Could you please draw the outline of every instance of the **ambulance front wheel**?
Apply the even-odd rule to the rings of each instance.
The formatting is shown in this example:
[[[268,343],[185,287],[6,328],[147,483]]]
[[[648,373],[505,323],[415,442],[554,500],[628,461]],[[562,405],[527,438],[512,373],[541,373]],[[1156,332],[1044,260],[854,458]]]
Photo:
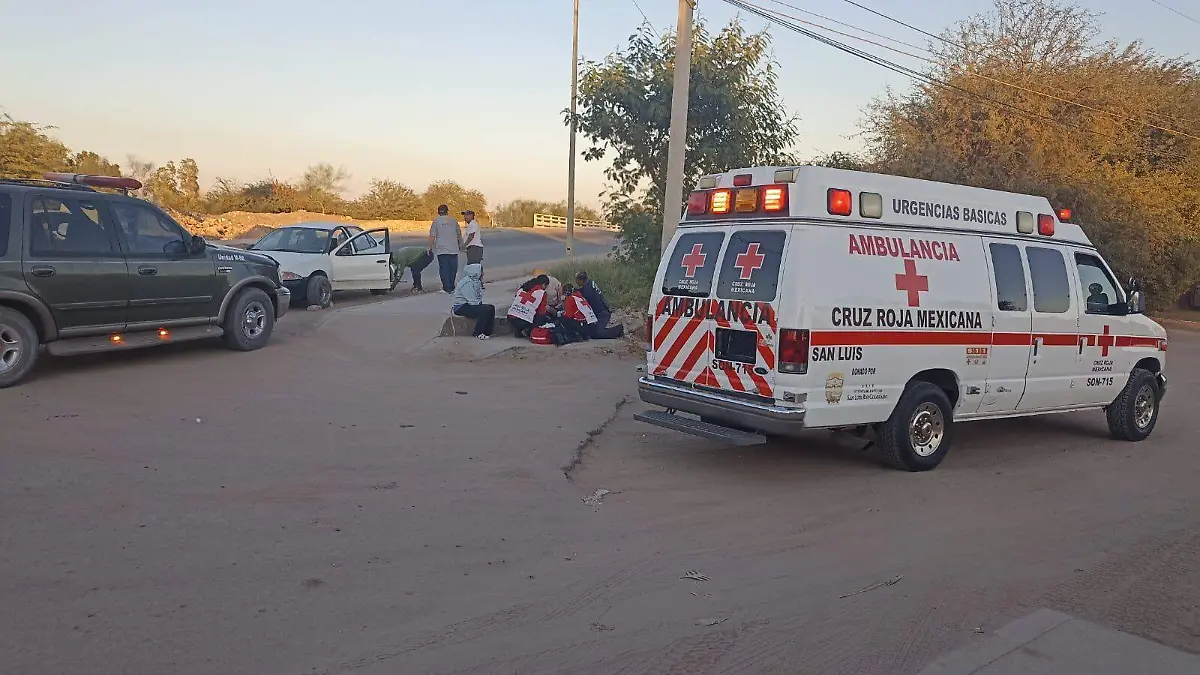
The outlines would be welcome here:
[[[1135,442],[1144,440],[1152,433],[1157,421],[1161,397],[1156,378],[1152,372],[1139,368],[1133,370],[1127,384],[1113,403],[1106,408],[1106,415],[1111,435],[1114,439]]]
[[[945,392],[934,384],[920,381],[909,383],[888,420],[880,424],[877,430],[878,441],[885,461],[895,468],[910,471],[927,471],[936,467],[943,460],[951,445],[953,426],[951,403]]]

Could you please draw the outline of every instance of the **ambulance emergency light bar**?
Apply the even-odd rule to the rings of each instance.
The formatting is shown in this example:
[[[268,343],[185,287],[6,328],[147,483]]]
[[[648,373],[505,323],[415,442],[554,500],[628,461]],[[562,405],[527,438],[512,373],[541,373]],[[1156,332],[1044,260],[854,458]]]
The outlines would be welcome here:
[[[47,172],[43,176],[45,180],[53,182],[87,186],[88,187],[114,189],[125,191],[143,188],[142,182],[132,178],[68,173]]]
[[[689,194],[686,210],[687,216],[728,216],[732,214],[787,214],[788,208],[789,183],[794,183],[797,176],[796,169],[780,169],[775,171],[772,185],[754,187],[752,174],[734,175],[733,188],[717,188],[719,176],[705,176],[698,181],[697,190]],[[1025,211],[1016,211],[1016,231],[1021,234],[1055,235],[1056,222],[1069,222],[1072,210],[1064,208],[1053,214],[1035,214]],[[829,188],[826,194],[826,210],[830,216],[849,217],[854,215],[854,195],[849,189]],[[884,200],[882,194],[866,191],[858,193],[859,217],[867,219],[881,219],[884,214]]]

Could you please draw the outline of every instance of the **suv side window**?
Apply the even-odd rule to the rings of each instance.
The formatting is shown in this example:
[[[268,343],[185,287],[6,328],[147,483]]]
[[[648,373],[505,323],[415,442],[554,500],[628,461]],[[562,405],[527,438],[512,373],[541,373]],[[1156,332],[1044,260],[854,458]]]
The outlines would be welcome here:
[[[1099,259],[1092,255],[1077,252],[1075,256],[1086,314],[1113,315],[1121,315],[1125,313],[1125,307],[1116,285]]]
[[[172,222],[165,219],[153,209],[148,206],[132,202],[121,201],[112,203],[112,207],[120,226],[129,255],[181,255],[187,252],[184,232]]]
[[[7,194],[0,194],[0,258],[4,257],[7,253],[8,245],[11,232],[12,210],[12,203],[11,196]]]
[[[991,243],[990,249],[995,277],[997,308],[1002,311],[1024,312],[1028,310],[1028,300],[1024,268],[1019,248],[1012,244]]]
[[[30,253],[34,256],[111,256],[119,254],[113,234],[113,228],[104,215],[98,201],[84,198],[64,198],[39,195],[32,200],[30,215]]]
[[[1032,282],[1035,311],[1042,313],[1066,313],[1071,308],[1070,285],[1064,258],[1058,250],[1046,248],[1029,246],[1026,250]]]

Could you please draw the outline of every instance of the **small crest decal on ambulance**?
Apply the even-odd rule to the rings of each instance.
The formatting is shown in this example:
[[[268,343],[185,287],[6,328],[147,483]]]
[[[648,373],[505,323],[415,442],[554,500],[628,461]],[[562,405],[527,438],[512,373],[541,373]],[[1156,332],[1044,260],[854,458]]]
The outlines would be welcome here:
[[[844,387],[844,373],[836,372],[830,374],[825,381],[825,395],[827,403],[831,405],[836,405],[842,400]]]

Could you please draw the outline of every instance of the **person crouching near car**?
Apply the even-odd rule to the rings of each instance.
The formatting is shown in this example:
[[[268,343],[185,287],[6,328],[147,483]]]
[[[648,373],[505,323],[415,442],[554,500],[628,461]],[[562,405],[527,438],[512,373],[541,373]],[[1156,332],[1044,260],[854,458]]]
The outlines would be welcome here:
[[[511,304],[507,315],[509,323],[513,326],[514,334],[518,337],[529,337],[533,327],[542,325],[553,320],[547,301],[546,286],[548,282],[546,275],[540,275],[530,279],[520,286]]]
[[[455,315],[475,319],[474,336],[481,340],[489,339],[494,331],[495,306],[483,303],[483,278],[482,265],[477,263],[465,265],[463,278],[459,280],[455,288],[452,308]]]
[[[405,269],[411,270],[413,285],[412,290],[418,292],[423,291],[421,272],[433,261],[434,256],[428,252],[426,248],[419,246],[401,248],[391,253],[391,265],[393,269],[393,279],[397,281],[402,277]]]

